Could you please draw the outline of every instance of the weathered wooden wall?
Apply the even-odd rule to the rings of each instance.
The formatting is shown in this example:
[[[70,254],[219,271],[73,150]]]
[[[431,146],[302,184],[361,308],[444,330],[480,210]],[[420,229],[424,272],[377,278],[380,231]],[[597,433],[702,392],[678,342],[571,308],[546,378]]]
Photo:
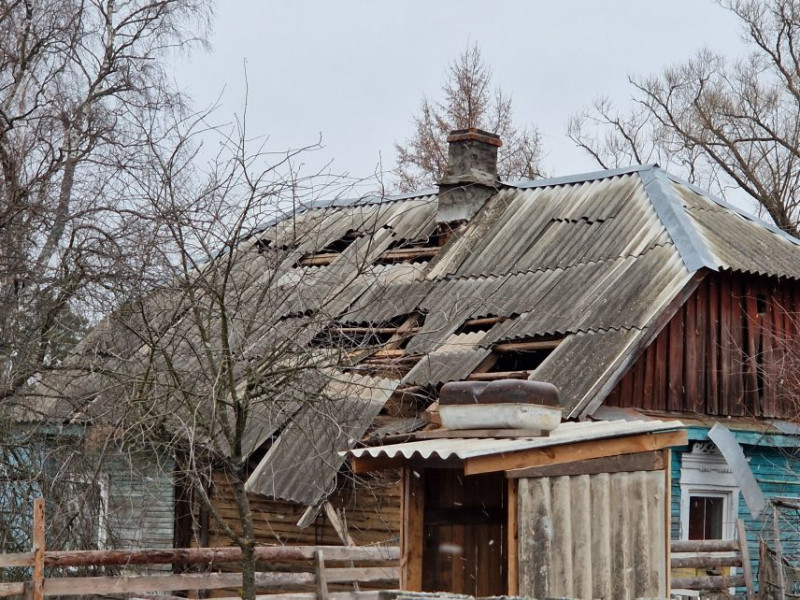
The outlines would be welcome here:
[[[336,492],[330,498],[331,503],[343,517],[348,532],[356,545],[390,544],[396,546],[399,542],[400,520],[400,474],[396,471],[388,471],[359,478],[358,483],[341,476]],[[269,544],[302,545],[341,545],[342,541],[334,528],[322,511],[313,524],[304,528],[297,527],[297,523],[306,510],[305,506],[252,494],[249,497],[253,513],[257,542]],[[216,474],[212,497],[214,504],[234,530],[239,531],[238,513],[230,486],[222,474]],[[208,523],[209,528],[207,546],[230,546],[231,541],[212,518]]]
[[[666,566],[667,529],[666,476],[664,470],[520,479],[518,490],[518,529],[519,595],[536,598],[563,597],[576,598],[611,598],[618,599],[668,597]]]
[[[119,548],[173,548],[174,520],[172,462],[168,459],[156,460],[152,455],[144,454],[117,456],[108,459],[104,466],[104,472],[108,487],[108,523],[114,545]]]
[[[678,412],[691,412],[712,415],[794,418],[799,408],[791,398],[793,390],[786,389],[784,352],[798,336],[798,314],[800,310],[800,285],[789,281],[778,282],[770,278],[726,273],[710,273],[700,284],[698,288],[621,380],[606,401],[606,405]]]

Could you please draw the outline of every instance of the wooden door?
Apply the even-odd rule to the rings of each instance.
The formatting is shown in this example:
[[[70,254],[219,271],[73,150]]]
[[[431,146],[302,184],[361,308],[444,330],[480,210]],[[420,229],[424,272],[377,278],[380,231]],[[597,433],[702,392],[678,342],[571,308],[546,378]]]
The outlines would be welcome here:
[[[480,596],[507,595],[507,548],[506,521],[507,487],[503,472],[468,476],[455,469],[428,469],[425,478],[424,521],[422,572],[423,591],[443,591]]]

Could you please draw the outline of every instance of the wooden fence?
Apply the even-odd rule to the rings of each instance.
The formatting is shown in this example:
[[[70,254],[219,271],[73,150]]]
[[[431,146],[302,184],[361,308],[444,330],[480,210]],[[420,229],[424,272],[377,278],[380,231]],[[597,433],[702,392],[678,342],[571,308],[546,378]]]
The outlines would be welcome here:
[[[110,594],[143,595],[178,591],[238,589],[242,584],[241,572],[211,572],[221,567],[234,567],[242,558],[241,549],[235,547],[168,549],[64,551],[46,551],[44,534],[44,505],[42,500],[36,500],[34,506],[33,547],[30,553],[0,554],[0,568],[32,567],[32,579],[24,582],[0,583],[0,597],[23,596],[36,600],[51,596]],[[256,573],[256,587],[268,593],[259,597],[270,600],[377,600],[378,590],[359,591],[359,583],[394,588],[399,585],[399,547],[327,546],[265,546],[255,548],[256,563],[260,565],[269,564],[271,571]],[[46,576],[45,569],[71,568],[152,566],[152,565],[201,565],[205,571],[176,574],[162,574],[79,576]],[[349,584],[351,591],[329,591],[330,584]]]

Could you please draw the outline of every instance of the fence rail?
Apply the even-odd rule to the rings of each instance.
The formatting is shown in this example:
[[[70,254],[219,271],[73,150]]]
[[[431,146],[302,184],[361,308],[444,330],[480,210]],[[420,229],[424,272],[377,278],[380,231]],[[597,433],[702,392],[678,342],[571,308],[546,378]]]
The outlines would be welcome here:
[[[209,571],[224,565],[231,566],[242,560],[242,550],[237,547],[121,550],[46,551],[44,543],[44,505],[41,499],[34,503],[33,550],[28,553],[0,554],[0,568],[32,567],[31,581],[0,583],[0,598],[25,595],[32,600],[41,600],[45,597],[94,594],[136,594],[153,598],[170,598],[161,592],[238,588],[242,587],[242,574],[234,572],[212,572],[107,576],[45,577],[45,568],[119,567],[161,565],[201,565]],[[260,600],[377,600],[378,591],[359,591],[358,583],[397,587],[399,580],[399,566],[400,552],[398,547],[324,546],[269,546],[254,548],[256,564],[277,563],[275,570],[256,573],[256,588],[270,593],[258,595]],[[328,592],[328,584],[349,584],[353,584],[354,590]],[[302,591],[311,587],[315,592]]]

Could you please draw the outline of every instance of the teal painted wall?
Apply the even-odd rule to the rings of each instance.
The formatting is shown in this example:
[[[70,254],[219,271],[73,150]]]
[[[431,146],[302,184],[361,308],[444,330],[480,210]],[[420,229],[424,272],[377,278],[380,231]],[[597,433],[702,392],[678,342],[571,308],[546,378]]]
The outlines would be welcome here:
[[[758,436],[748,434],[737,437],[749,462],[752,471],[762,491],[767,499],[779,497],[800,499],[800,448],[796,447],[800,442],[800,438],[791,438],[787,436],[775,436],[763,435]],[[757,578],[758,560],[758,543],[762,535],[771,543],[773,518],[771,508],[758,518],[753,518],[740,493],[739,499],[738,514],[745,524],[753,572]],[[680,539],[680,474],[682,454],[690,450],[689,446],[673,448],[671,464],[671,533],[672,539]],[[794,522],[792,526],[784,528],[783,541],[785,555],[800,558],[800,527]],[[707,440],[707,430],[694,429],[690,434],[690,440]]]

